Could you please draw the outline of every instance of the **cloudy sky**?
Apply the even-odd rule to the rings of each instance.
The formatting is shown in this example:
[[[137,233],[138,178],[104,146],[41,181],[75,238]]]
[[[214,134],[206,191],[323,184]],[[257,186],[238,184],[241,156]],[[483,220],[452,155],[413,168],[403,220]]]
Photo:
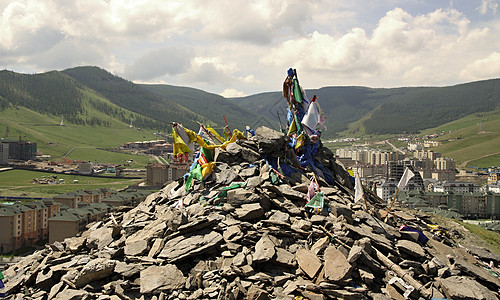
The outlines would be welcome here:
[[[288,68],[296,68],[302,85],[305,89],[341,85],[357,85],[373,87],[440,86],[500,77],[500,0],[358,0],[157,0],[0,0],[0,68],[23,73],[37,73],[87,65],[98,66],[126,79],[141,83],[161,83],[193,87],[230,97],[280,90]]]

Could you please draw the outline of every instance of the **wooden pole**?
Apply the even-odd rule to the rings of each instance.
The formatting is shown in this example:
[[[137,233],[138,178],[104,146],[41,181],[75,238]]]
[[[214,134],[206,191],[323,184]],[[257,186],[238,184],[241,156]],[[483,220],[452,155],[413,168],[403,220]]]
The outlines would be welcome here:
[[[232,136],[232,132],[229,127],[228,124],[227,120],[224,114],[223,113],[223,118],[227,129],[229,132],[229,138],[233,137]]]
[[[393,271],[404,280],[412,286],[424,297],[429,298],[432,296],[429,290],[428,290],[418,281],[411,277],[410,273],[404,270],[398,265],[393,262],[387,257],[374,247],[372,247],[375,252],[375,257],[385,265],[389,269]]]
[[[395,195],[392,201],[390,206],[389,207],[386,218],[385,218],[384,222],[387,222],[389,216],[389,212],[390,213],[393,206],[396,200],[399,190],[399,188],[397,188]]]

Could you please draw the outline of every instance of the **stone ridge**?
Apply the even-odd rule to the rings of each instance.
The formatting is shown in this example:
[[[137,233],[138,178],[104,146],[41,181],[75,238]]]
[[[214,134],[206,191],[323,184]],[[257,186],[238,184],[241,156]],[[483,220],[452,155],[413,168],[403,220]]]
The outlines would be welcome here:
[[[156,193],[150,195],[136,207],[116,213],[110,220],[93,223],[80,236],[53,243],[25,258],[4,272],[7,293],[14,299],[228,299],[293,299],[298,296],[304,299],[432,299],[499,299],[498,256],[487,252],[488,262],[483,262],[462,247],[456,247],[452,238],[443,231],[431,232],[424,215],[415,215],[395,209],[384,223],[387,212],[382,204],[371,198],[365,203],[353,203],[352,186],[347,172],[336,164],[332,152],[321,146],[315,158],[333,174],[337,185],[330,185],[318,175],[318,181],[326,200],[323,209],[313,212],[305,208],[306,195],[313,173],[308,168],[284,178],[274,172],[262,157],[272,157],[293,164],[293,152],[285,151],[287,139],[284,134],[261,127],[255,139],[240,141],[225,150],[216,150],[216,169],[211,179],[194,184],[189,194],[181,181],[172,182]],[[398,230],[401,225],[410,226],[415,232]],[[424,234],[429,240],[424,244],[418,239]]]

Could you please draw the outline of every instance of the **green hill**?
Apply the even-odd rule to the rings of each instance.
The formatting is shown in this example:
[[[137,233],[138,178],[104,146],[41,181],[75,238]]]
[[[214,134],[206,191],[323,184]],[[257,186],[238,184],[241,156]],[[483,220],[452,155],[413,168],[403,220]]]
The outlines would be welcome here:
[[[231,129],[237,128],[242,132],[248,124],[255,129],[255,121],[259,119],[258,114],[254,113],[253,110],[248,110],[221,96],[193,88],[173,86],[164,84],[148,85],[139,85],[143,88],[172,101],[200,115],[208,121],[209,119],[212,127],[219,128],[221,132],[225,124],[223,118],[224,113]],[[258,125],[264,124],[269,125],[271,124],[266,120]]]
[[[248,125],[253,128],[263,125],[279,130],[277,113],[285,127],[287,105],[280,92],[262,93],[245,97],[229,99],[193,88],[164,85],[143,85],[135,84],[96,67],[77,67],[60,72],[54,71],[41,74],[21,74],[9,71],[0,71],[0,137],[10,130],[9,138],[25,136],[38,142],[40,150],[59,157],[75,147],[85,152],[86,147],[114,147],[126,141],[155,138],[145,132],[151,130],[170,131],[170,122],[177,121],[194,131],[198,128],[197,121],[221,129],[224,125],[222,114],[227,117],[230,127],[242,130]],[[317,95],[322,108],[327,116],[327,129],[323,134],[324,138],[339,136],[359,136],[408,133],[413,133],[440,126],[444,128],[465,122],[476,122],[474,114],[480,113],[486,115],[500,108],[500,78],[447,87],[422,87],[379,89],[363,87],[328,87],[306,90],[308,96]],[[469,138],[462,137],[459,143],[452,146],[443,140],[442,152],[456,155],[457,160],[466,162],[475,157],[492,157],[495,152],[484,148],[496,148],[495,122],[487,133],[475,134],[471,130]],[[129,128],[130,121],[136,127],[144,128],[141,132]],[[92,153],[82,153],[82,157],[92,157]],[[63,118],[66,126],[57,126]],[[484,120],[483,125],[487,128],[489,123]]]
[[[115,76],[108,72],[97,67],[78,67],[63,71],[63,73],[68,75],[91,89],[96,91],[113,103],[118,106],[154,120],[154,122],[147,122],[142,118],[132,120],[135,126],[167,130],[170,128],[170,123],[175,121],[181,123],[189,128],[196,129],[198,126],[196,122],[204,122],[208,121],[201,116],[174,102],[149,91],[140,86],[119,77]]]
[[[318,89],[305,90],[308,96],[318,95],[318,100],[327,117],[326,123],[328,130],[324,132],[324,137],[332,137],[337,135],[348,136],[361,133],[372,135],[405,133],[414,133],[428,128],[432,128],[477,112],[488,112],[500,107],[500,79],[493,79],[446,87],[418,87],[377,89],[362,87],[326,87]],[[230,99],[247,109],[254,107],[258,113],[270,119],[275,117],[276,111],[281,109],[280,115],[286,114],[286,104],[280,92],[253,95],[246,97]]]
[[[481,168],[485,168],[493,166],[500,166],[500,111],[487,113],[478,113],[466,117],[443,125],[433,129],[426,130],[421,134],[445,133],[436,140],[441,141],[441,145],[432,149],[433,151],[441,152],[444,156],[454,158],[461,167],[472,166]]]

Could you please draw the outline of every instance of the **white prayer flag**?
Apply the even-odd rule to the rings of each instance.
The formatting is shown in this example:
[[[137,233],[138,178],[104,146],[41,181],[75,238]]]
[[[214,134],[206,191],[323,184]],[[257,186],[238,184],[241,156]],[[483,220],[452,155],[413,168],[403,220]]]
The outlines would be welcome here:
[[[326,119],[326,116],[322,109],[317,101],[312,101],[309,106],[307,112],[303,118],[301,122],[301,123],[314,130],[316,130],[316,128],[319,124],[323,129],[326,129],[325,123]]]
[[[355,182],[355,195],[354,200],[356,203],[361,200],[363,199],[363,187],[360,178],[357,176],[356,175]]]
[[[397,188],[400,190],[402,190],[407,184],[411,178],[415,176],[415,174],[407,167],[404,172],[404,173],[399,182]]]

